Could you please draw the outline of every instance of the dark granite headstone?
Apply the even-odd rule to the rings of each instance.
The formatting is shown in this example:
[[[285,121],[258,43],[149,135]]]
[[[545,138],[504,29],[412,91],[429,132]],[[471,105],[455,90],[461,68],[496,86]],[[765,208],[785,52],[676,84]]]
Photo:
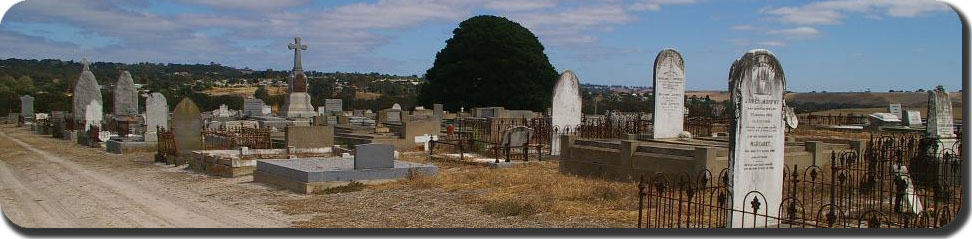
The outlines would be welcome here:
[[[388,168],[394,168],[394,146],[387,144],[364,144],[355,146],[354,169],[365,169]]]

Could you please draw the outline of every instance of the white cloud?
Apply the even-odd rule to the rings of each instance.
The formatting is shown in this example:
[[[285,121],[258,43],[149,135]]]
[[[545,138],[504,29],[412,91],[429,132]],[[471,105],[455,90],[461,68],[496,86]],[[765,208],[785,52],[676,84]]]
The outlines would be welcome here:
[[[735,25],[729,28],[732,30],[737,31],[751,31],[760,30],[764,28],[765,27],[761,27],[750,25]]]
[[[777,35],[782,35],[792,37],[804,37],[815,36],[821,34],[820,30],[810,27],[798,27],[794,28],[782,29],[776,30],[772,30],[767,33]]]
[[[868,15],[879,16],[882,14],[891,17],[914,17],[933,12],[952,11],[946,4],[937,1],[925,0],[832,0],[828,1],[814,2],[800,6],[791,6],[774,8],[770,7],[763,8],[758,12],[775,16],[782,22],[805,25],[829,25],[840,24],[847,15],[853,13],[858,13]]]
[[[628,9],[635,11],[660,11],[663,5],[678,5],[693,4],[699,2],[696,0],[642,0],[628,6]]]
[[[521,11],[528,11],[533,10],[544,9],[554,7],[557,5],[557,2],[552,0],[521,1],[519,0],[499,0],[495,1],[489,1],[483,6],[488,9],[512,12]]]

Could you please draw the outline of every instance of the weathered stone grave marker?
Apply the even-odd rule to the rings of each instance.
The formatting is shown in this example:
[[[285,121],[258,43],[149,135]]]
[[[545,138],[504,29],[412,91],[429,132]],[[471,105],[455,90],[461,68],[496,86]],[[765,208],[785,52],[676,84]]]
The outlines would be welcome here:
[[[771,215],[778,215],[780,204],[782,200],[782,189],[784,162],[784,143],[783,102],[786,83],[783,70],[780,63],[772,53],[767,50],[758,49],[750,51],[734,62],[730,71],[730,92],[735,117],[730,118],[730,147],[729,160],[731,180],[730,184],[732,195],[730,200],[732,209],[728,224],[732,228],[749,228],[776,225],[776,220],[762,216],[755,216],[741,212],[753,212],[753,205],[763,205],[758,210],[758,214]]]
[[[145,122],[146,126],[144,138],[145,142],[155,142],[158,140],[157,133],[158,128],[168,129],[168,119],[169,113],[167,100],[163,94],[156,92],[150,94],[146,99],[146,103]]]
[[[136,116],[138,113],[138,99],[137,92],[131,74],[127,71],[122,71],[113,91],[114,100],[113,103],[113,117],[130,116]]]
[[[101,121],[103,117],[102,112],[102,96],[100,88],[93,73],[90,70],[90,62],[86,59],[82,59],[81,63],[83,67],[83,69],[76,83],[73,93],[72,113],[75,121],[84,121],[84,127],[78,127],[82,130],[86,130],[92,125],[100,125]],[[98,112],[87,112],[88,108],[93,109],[97,109]]]
[[[553,89],[553,101],[551,111],[551,126],[557,131],[551,131],[551,155],[560,155],[560,136],[570,129],[579,126],[583,116],[582,111],[582,101],[580,93],[580,85],[579,80],[575,74],[570,70],[566,70],[560,77]]]
[[[201,130],[202,132],[202,121],[199,108],[192,100],[187,97],[182,99],[173,111],[173,115],[172,128],[176,143],[176,148],[179,155],[188,155],[194,150],[203,150]]]
[[[922,126],[921,115],[920,111],[913,110],[909,110],[904,112],[905,117],[903,119],[904,126],[913,127],[920,127]]]
[[[264,101],[261,99],[245,99],[243,106],[243,116],[254,117],[265,116],[263,109],[265,105]]]
[[[684,119],[686,111],[684,102],[685,86],[685,81],[684,62],[681,54],[674,49],[669,48],[659,52],[655,59],[653,76],[654,102],[653,131],[653,138],[657,139],[666,138],[676,138],[683,130]]]
[[[903,112],[901,104],[889,104],[888,109],[888,113],[892,114],[898,117],[899,118],[903,118],[902,115]]]
[[[343,112],[343,103],[342,99],[325,99],[325,112],[323,113],[339,113]]]
[[[29,95],[25,95],[21,97],[20,96],[21,106],[20,115],[22,115],[22,118],[26,121],[28,120],[33,121],[34,115],[34,97],[33,97]]]

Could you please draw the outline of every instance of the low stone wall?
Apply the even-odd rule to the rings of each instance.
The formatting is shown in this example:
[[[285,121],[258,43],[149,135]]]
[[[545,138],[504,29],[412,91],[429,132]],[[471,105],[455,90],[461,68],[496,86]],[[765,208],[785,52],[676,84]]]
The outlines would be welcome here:
[[[231,178],[252,175],[256,168],[257,160],[289,159],[295,157],[305,158],[330,157],[334,154],[332,148],[304,148],[278,149],[257,149],[237,150],[207,150],[193,151],[191,155],[185,157],[188,165],[188,169],[216,176]]]
[[[132,142],[120,141],[112,139],[105,142],[106,150],[107,152],[117,154],[123,154],[139,152],[153,152],[157,151],[157,142]]]
[[[561,137],[561,144],[565,146],[560,159],[559,169],[561,173],[621,180],[636,180],[642,176],[650,177],[660,173],[671,175],[685,173],[694,178],[700,172],[707,170],[715,177],[728,167],[728,148],[713,145],[707,146],[693,145],[688,143],[626,140],[606,140],[580,139],[575,136],[566,135]],[[789,142],[785,148],[785,165],[791,169],[796,165],[803,168],[813,165],[826,166],[830,164],[831,153],[852,150],[862,151],[864,143],[858,141],[848,144],[834,144],[815,141],[807,142]]]

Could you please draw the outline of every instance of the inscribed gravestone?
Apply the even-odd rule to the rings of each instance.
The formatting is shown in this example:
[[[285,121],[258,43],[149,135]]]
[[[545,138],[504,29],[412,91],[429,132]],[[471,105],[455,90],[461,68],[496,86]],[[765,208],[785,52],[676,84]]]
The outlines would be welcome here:
[[[173,112],[172,130],[175,138],[178,154],[183,155],[191,153],[194,150],[203,150],[201,133],[202,129],[202,121],[199,109],[193,101],[187,97],[182,100],[175,108]]]
[[[84,113],[85,111],[84,121],[85,125],[84,130],[90,130],[92,126],[101,128],[101,123],[103,119],[103,106],[101,102],[95,101],[91,101],[85,108]]]
[[[328,112],[343,112],[343,103],[342,99],[325,99],[325,113]]]
[[[953,118],[951,100],[947,92],[940,84],[936,89],[928,92],[928,107],[927,105],[928,115],[926,129],[926,137],[942,139],[948,139],[955,138],[953,123]]]
[[[922,125],[921,116],[920,111],[913,110],[909,110],[907,111],[903,111],[905,116],[903,120],[904,125],[910,127],[921,127]]]
[[[562,133],[567,129],[579,126],[582,119],[582,101],[580,93],[579,80],[575,74],[571,70],[566,70],[560,77],[554,87],[551,115],[551,123],[553,128],[558,129],[559,132],[551,131],[551,155],[560,155],[560,138],[557,132]]]
[[[390,110],[386,110],[385,117],[386,115],[385,122],[401,122],[401,118],[402,110],[391,109]]]
[[[653,137],[657,139],[664,138],[675,138],[683,131],[684,115],[685,111],[684,98],[685,83],[684,62],[680,53],[673,49],[663,49],[656,57],[654,65],[653,86],[655,98],[654,102]]]
[[[903,118],[902,111],[902,105],[900,104],[889,104],[888,109],[888,113],[892,114],[898,117],[899,118]]]
[[[33,119],[34,115],[34,97],[33,97],[29,95],[25,95],[25,96],[20,97],[21,105],[21,107],[20,114],[24,116],[22,117],[26,120]]]
[[[402,110],[402,107],[397,103],[393,104],[393,105],[391,109]]]
[[[730,150],[731,198],[732,210],[728,225],[735,228],[743,227],[748,228],[765,226],[777,224],[776,220],[758,216],[753,220],[752,215],[745,215],[741,212],[754,210],[750,207],[755,199],[764,206],[759,212],[766,212],[770,215],[777,215],[782,198],[782,191],[784,150],[783,100],[786,83],[782,67],[774,55],[767,50],[751,50],[734,62],[730,72],[730,91],[734,115],[730,123]],[[755,191],[760,194],[749,193]]]
[[[146,99],[146,107],[145,118],[146,130],[144,137],[145,141],[152,142],[157,141],[157,129],[160,127],[168,130],[168,109],[167,100],[164,95],[158,92],[150,94]]]
[[[433,115],[440,118],[444,115],[443,106],[442,104],[433,104]]]
[[[360,145],[356,145],[354,152],[354,170],[365,169],[390,168],[394,168],[394,149],[393,145],[387,144],[364,144]]]
[[[504,134],[503,139],[501,143],[503,146],[514,147],[520,147],[527,146],[529,141],[530,136],[533,130],[531,128],[523,126],[518,126],[506,130]]]
[[[245,99],[243,106],[243,114],[250,117],[259,116],[264,116],[263,109],[265,105],[264,101],[261,99]]]
[[[113,91],[114,100],[113,103],[113,113],[115,117],[124,116],[134,116],[138,114],[138,100],[137,92],[131,74],[127,71],[122,71],[120,76]]]
[[[94,75],[90,70],[90,62],[85,59],[82,59],[81,64],[83,65],[83,69],[75,85],[73,93],[72,113],[75,121],[89,121],[84,117],[89,115],[85,111],[91,102],[97,102],[96,104],[101,105],[103,101],[101,91]],[[100,123],[101,116],[99,116],[98,120]]]

